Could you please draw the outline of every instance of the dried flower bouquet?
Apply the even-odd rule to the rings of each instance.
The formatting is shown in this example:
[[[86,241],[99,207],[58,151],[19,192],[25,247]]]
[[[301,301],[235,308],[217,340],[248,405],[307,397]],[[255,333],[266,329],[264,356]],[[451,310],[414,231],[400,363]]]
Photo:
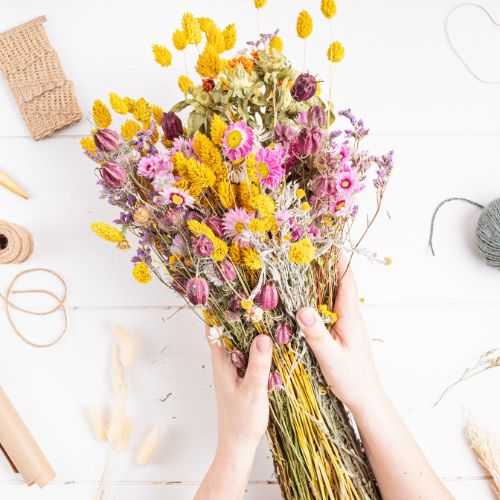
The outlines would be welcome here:
[[[369,131],[349,110],[338,113],[348,126],[346,130],[333,130],[333,106],[320,98],[319,82],[313,75],[295,70],[282,52],[283,44],[277,33],[262,36],[232,57],[223,58],[223,54],[234,47],[237,35],[233,24],[221,31],[212,20],[186,13],[172,40],[178,52],[207,41],[195,64],[201,80],[196,84],[185,74],[177,80],[185,98],[167,112],[141,98],[136,100],[110,93],[110,104],[115,113],[133,115],[122,124],[120,134],[111,127],[111,113],[102,101],[94,102],[93,115],[96,128],[82,143],[84,151],[95,163],[103,198],[122,210],[115,227],[99,222],[92,226],[97,235],[128,249],[127,233],[139,237],[132,274],[138,282],[147,283],[153,276],[182,295],[213,329],[212,341],[225,345],[239,373],[244,374],[250,342],[259,333],[269,334],[275,341],[272,372],[269,379],[271,410],[268,437],[284,499],[380,499],[374,477],[345,407],[329,389],[295,322],[295,312],[302,306],[315,306],[329,325],[338,319],[333,309],[338,281],[338,260],[341,251],[362,252],[350,232],[358,209],[357,194],[371,185],[377,204],[377,215],[392,166],[392,153],[378,157],[363,151],[360,144]],[[305,40],[312,30],[312,19],[307,12],[300,13],[296,33]],[[154,58],[163,66],[171,66],[172,55],[166,47],[153,45]],[[326,52],[331,64],[341,61],[345,51],[339,42],[331,42]],[[331,19],[335,3],[322,1],[322,13]],[[177,113],[187,108],[189,113],[185,126]],[[254,2],[260,11],[266,1]]]

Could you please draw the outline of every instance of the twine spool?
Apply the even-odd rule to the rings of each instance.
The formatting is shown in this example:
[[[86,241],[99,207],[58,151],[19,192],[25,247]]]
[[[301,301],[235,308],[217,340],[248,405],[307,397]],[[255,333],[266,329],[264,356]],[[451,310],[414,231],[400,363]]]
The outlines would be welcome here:
[[[487,265],[500,270],[500,198],[496,199],[485,207],[478,203],[465,198],[449,198],[440,203],[436,208],[432,216],[429,241],[429,244],[433,257],[435,254],[433,243],[433,235],[436,215],[440,208],[446,203],[453,201],[464,201],[481,209],[482,211],[477,224],[476,231],[476,246],[482,258]]]
[[[33,252],[34,246],[33,238],[30,232],[23,227],[4,221],[0,221],[0,264],[21,263],[27,260]]]

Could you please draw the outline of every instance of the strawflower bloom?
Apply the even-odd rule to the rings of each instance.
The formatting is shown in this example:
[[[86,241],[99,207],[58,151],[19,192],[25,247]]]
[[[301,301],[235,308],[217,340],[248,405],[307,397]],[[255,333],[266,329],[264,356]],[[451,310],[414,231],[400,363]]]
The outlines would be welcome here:
[[[273,149],[267,147],[259,150],[256,155],[256,166],[257,172],[263,186],[275,189],[284,178],[285,172],[283,165],[284,159],[286,155],[286,149],[279,145],[278,145]]]
[[[240,120],[240,121],[233,123],[227,128],[222,142],[224,155],[232,161],[237,161],[244,157],[250,153],[254,144],[254,134],[252,130],[245,122]]]
[[[244,208],[237,208],[235,209],[230,209],[223,217],[223,223],[224,235],[229,238],[242,247],[246,248],[250,245],[248,241],[243,234],[243,233],[248,227],[249,222],[254,218],[254,213],[248,214]]]

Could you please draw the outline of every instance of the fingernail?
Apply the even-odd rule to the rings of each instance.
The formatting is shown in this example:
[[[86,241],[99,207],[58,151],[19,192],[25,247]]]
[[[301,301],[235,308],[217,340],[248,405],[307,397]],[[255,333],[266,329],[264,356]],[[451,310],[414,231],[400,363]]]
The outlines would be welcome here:
[[[270,337],[266,335],[260,335],[257,337],[256,344],[257,350],[262,353],[265,353],[269,351],[272,345],[272,343]]]
[[[315,321],[315,316],[313,311],[311,308],[307,307],[300,310],[299,315],[298,313],[298,318],[301,324],[306,327],[309,327],[313,325]]]

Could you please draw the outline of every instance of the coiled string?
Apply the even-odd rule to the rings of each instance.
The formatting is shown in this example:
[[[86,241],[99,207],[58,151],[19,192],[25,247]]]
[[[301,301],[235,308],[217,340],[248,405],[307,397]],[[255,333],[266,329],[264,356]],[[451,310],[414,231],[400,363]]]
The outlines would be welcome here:
[[[35,268],[22,271],[13,278],[6,291],[5,296],[0,293],[0,298],[5,302],[6,314],[8,320],[15,334],[25,343],[30,346],[37,348],[47,348],[53,346],[61,340],[67,331],[68,323],[67,311],[65,305],[65,301],[67,297],[67,285],[63,278],[53,270],[44,268]],[[64,321],[62,330],[58,333],[54,339],[46,343],[38,343],[28,338],[20,331],[15,322],[12,315],[12,310],[15,310],[29,315],[38,316],[47,316],[56,313],[58,310],[62,312]],[[47,273],[53,276],[61,283],[63,290],[62,296],[59,297],[57,294],[49,290],[39,289],[13,290],[20,277],[34,272],[42,272]],[[57,302],[54,306],[42,311],[26,308],[16,304],[12,300],[12,296],[19,294],[43,294],[51,297]]]

